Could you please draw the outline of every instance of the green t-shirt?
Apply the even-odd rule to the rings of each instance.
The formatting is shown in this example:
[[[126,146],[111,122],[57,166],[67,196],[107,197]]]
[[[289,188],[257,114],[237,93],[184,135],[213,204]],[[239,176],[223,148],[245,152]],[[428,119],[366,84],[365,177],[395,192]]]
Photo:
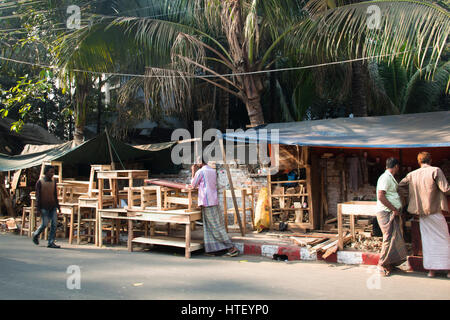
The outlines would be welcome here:
[[[387,200],[396,208],[399,210],[401,209],[402,205],[398,191],[398,183],[392,175],[387,169],[379,178],[377,184],[376,193],[377,191],[377,207],[379,211],[385,211],[390,212],[391,210],[381,203],[378,199],[378,191],[381,190],[385,191]]]

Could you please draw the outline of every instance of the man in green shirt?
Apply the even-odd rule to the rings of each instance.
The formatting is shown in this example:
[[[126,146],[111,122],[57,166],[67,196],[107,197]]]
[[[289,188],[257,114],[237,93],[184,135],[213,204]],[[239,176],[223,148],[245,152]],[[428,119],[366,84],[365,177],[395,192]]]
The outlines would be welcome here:
[[[393,157],[386,160],[386,170],[379,178],[377,184],[377,209],[378,207],[377,220],[383,235],[383,240],[382,249],[378,266],[384,275],[389,276],[394,267],[403,263],[406,259],[407,253],[400,227],[400,214],[402,205],[398,191],[398,183],[394,177],[399,171],[399,161]]]

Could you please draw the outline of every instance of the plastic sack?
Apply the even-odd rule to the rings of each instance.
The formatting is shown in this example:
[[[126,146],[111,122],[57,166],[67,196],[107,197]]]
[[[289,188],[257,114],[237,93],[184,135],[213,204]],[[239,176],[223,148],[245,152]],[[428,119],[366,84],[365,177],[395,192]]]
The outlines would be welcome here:
[[[270,225],[270,220],[268,204],[269,206],[268,191],[267,187],[262,187],[258,195],[257,206],[256,204],[255,215],[255,219],[254,221],[257,232],[260,232],[265,229],[269,229]]]

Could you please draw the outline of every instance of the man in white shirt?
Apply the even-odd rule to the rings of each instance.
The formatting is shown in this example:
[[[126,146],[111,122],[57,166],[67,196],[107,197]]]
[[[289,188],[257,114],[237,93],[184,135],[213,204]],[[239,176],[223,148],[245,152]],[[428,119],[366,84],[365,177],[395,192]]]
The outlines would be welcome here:
[[[378,207],[377,220],[383,235],[383,240],[382,249],[378,266],[385,276],[389,276],[395,266],[402,264],[406,260],[407,252],[406,248],[400,227],[400,214],[402,206],[401,200],[398,191],[398,183],[394,177],[399,171],[399,161],[393,157],[386,160],[386,170],[379,178],[377,184],[377,209]]]

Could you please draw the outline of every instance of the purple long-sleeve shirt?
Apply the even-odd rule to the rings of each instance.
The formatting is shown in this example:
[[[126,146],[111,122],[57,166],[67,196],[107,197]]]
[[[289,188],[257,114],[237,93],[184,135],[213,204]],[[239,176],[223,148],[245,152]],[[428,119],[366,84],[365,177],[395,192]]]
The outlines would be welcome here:
[[[216,171],[207,165],[206,165],[199,169],[196,173],[193,179],[191,180],[191,184],[194,188],[198,188],[198,205],[206,207],[218,205],[217,188],[217,184]]]

